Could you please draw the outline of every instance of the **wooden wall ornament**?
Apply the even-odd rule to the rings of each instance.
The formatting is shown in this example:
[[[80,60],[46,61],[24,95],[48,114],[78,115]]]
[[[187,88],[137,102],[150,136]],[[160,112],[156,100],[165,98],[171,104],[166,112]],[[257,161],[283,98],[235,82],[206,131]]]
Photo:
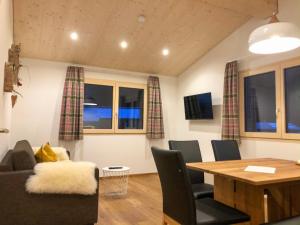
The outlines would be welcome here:
[[[20,81],[20,79],[18,75],[21,67],[19,59],[20,54],[21,50],[21,46],[20,44],[18,45],[12,44],[10,49],[8,51],[8,61],[9,62],[5,63],[4,77],[4,92],[11,92],[14,90],[14,86],[18,86],[17,87],[22,85]]]
[[[14,75],[13,80],[14,84],[17,84],[19,80],[18,76],[19,70],[21,66],[19,60],[19,58],[21,50],[21,46],[20,44],[18,45],[12,44],[12,45],[8,52],[8,62],[13,68]]]
[[[16,95],[12,95],[11,98],[12,103],[12,107],[14,107],[17,101],[17,97],[19,96]]]
[[[21,44],[16,45],[12,44],[10,49],[8,51],[8,61],[5,65],[4,70],[4,92],[14,92],[15,94],[11,96],[12,106],[13,108],[16,103],[18,95],[22,96],[20,93],[15,90],[15,87],[23,86],[22,85],[21,81],[18,75],[19,71],[22,66],[19,59],[21,50]]]
[[[13,90],[13,84],[14,86],[13,78],[14,74],[13,71],[13,67],[6,63],[5,62],[4,73],[4,92],[12,92]]]

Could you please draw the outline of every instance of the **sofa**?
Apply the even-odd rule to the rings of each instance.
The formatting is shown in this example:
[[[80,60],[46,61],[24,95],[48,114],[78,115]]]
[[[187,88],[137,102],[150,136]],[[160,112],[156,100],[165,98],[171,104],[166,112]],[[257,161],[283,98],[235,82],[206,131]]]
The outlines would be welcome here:
[[[7,225],[89,225],[97,223],[98,215],[98,189],[95,195],[63,194],[29,194],[25,189],[25,184],[28,178],[34,173],[33,169],[36,164],[36,162],[30,143],[25,140],[17,142],[13,150],[8,151],[0,163],[0,217],[1,219],[0,224]],[[95,172],[95,178],[99,186],[99,171],[96,167]]]

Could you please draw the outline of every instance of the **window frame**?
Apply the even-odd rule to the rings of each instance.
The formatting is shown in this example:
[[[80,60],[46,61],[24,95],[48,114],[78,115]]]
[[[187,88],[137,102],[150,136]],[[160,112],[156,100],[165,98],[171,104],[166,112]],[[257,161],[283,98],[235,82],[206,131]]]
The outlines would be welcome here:
[[[285,79],[284,75],[284,70],[287,68],[298,66],[300,66],[300,58],[295,58],[290,60],[282,62],[281,65],[281,81],[282,79],[281,91],[282,101],[281,99],[282,118],[282,138],[285,139],[291,139],[300,140],[300,134],[294,133],[287,133],[286,128],[286,119],[285,112],[286,114],[285,99],[285,87],[284,83]]]
[[[148,99],[147,86],[146,84],[138,83],[122,82],[118,81],[106,80],[90,78],[85,78],[84,84],[90,84],[107,86],[111,86],[113,89],[113,93],[112,100],[113,98],[112,107],[112,129],[83,129],[83,131],[84,135],[93,134],[146,134],[147,118],[147,103]],[[119,129],[118,126],[118,113],[119,99],[119,87],[132,88],[143,89],[144,91],[144,99],[143,124],[143,129]]]
[[[114,133],[115,127],[114,114],[115,116],[115,109],[114,105],[116,93],[115,95],[115,82],[113,81],[104,80],[88,78],[85,78],[84,84],[90,84],[106,86],[110,86],[113,88],[112,105],[112,128],[110,129],[83,129],[83,133],[86,134],[109,134]]]
[[[146,133],[147,119],[147,86],[146,84],[142,84],[123,82],[117,82],[116,85],[116,96],[117,100],[115,102],[116,113],[115,114],[115,133],[116,133],[125,134],[123,133],[140,134],[138,133],[144,134]],[[118,126],[119,125],[118,122],[119,122],[118,118],[119,94],[119,89],[120,87],[129,88],[143,89],[144,90],[144,94],[143,117],[143,129],[119,129]]]
[[[285,128],[286,124],[285,105],[285,96],[284,73],[284,69],[296,66],[300,66],[300,57],[290,59],[269,65],[253,69],[244,70],[239,72],[239,101],[240,123],[240,134],[242,138],[262,138],[279,139],[296,140],[300,140],[300,134],[287,133]],[[245,132],[245,122],[244,89],[244,80],[246,77],[253,76],[271,71],[275,71],[275,78],[276,100],[276,115],[277,131],[276,133],[262,132]]]
[[[256,69],[251,69],[244,71],[240,72],[240,133],[242,137],[248,137],[269,138],[280,138],[281,136],[281,128],[280,111],[279,109],[281,105],[280,100],[280,67],[275,65],[270,65],[272,66],[268,66]],[[244,97],[245,97],[244,92],[245,91],[244,86],[244,78],[249,77],[269,72],[271,72],[274,71],[275,73],[275,87],[276,103],[275,101],[276,107],[276,120],[277,128],[276,132],[273,133],[269,132],[249,132],[245,131],[245,107],[244,102],[245,104]]]

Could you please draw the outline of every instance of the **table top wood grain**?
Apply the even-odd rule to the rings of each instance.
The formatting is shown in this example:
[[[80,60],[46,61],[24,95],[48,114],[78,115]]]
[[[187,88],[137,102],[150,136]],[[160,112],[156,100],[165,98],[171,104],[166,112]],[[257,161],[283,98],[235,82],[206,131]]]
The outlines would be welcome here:
[[[294,161],[280,159],[266,158],[258,158],[256,159],[247,159],[241,160],[223,161],[213,162],[191,163],[187,163],[187,168],[203,171],[212,174],[226,177],[248,183],[254,185],[263,185],[283,183],[285,182],[300,181],[300,166]],[[248,172],[244,171],[247,166],[259,166],[272,167],[276,168],[275,174],[271,174],[254,172]]]

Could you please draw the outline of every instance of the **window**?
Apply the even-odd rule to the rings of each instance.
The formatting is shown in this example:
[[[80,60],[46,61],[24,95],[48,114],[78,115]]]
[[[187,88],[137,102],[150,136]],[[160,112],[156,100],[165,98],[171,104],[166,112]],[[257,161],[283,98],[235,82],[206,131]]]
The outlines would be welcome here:
[[[240,115],[241,137],[247,137],[276,138],[293,139],[300,139],[300,58],[279,63],[259,69],[240,72]]]
[[[119,104],[118,125],[118,129],[143,129],[143,117],[144,93],[143,89],[133,88],[123,87],[119,87]]]
[[[283,125],[283,130],[282,134],[284,138],[291,139],[300,139],[300,59],[296,59],[282,64],[282,83],[283,81],[282,90],[283,95],[282,102],[282,111],[285,116],[282,121]]]
[[[300,104],[295,104],[296,102],[300,103],[300,66],[289,68],[288,68],[284,70],[284,82],[286,88],[285,89],[285,101],[286,119],[285,128],[286,133],[300,133]]]
[[[277,128],[276,117],[276,100],[275,95],[276,91],[275,86],[275,71],[268,72],[244,78],[244,96],[245,118],[245,132],[265,132],[276,133]]]
[[[86,79],[85,85],[84,112],[83,120],[84,126],[84,133],[128,133],[145,133],[146,129],[146,102],[147,96],[146,85],[142,84],[137,84],[109,81],[105,81],[90,79]]]
[[[113,123],[112,119],[113,113],[113,86],[104,85],[86,84],[85,85],[84,110],[84,129],[107,129],[109,130],[113,128]]]

